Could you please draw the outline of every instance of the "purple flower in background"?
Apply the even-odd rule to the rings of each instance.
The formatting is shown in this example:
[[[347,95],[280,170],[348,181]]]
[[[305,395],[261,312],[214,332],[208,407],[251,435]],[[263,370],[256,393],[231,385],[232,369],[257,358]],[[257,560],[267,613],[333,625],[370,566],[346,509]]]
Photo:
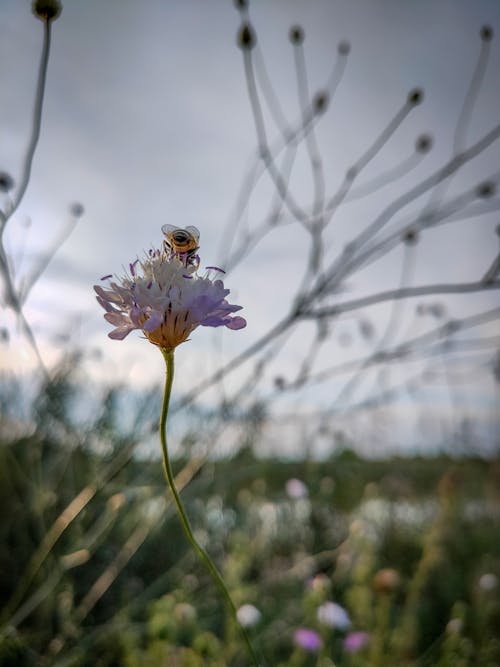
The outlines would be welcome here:
[[[106,289],[99,285],[94,286],[97,296],[97,300],[106,312],[104,318],[115,327],[108,335],[111,339],[123,340],[133,329],[141,330],[149,341],[166,351],[170,351],[187,340],[192,331],[199,326],[217,327],[222,326],[235,330],[246,327],[245,318],[232,315],[242,307],[229,304],[225,298],[229,293],[220,279],[213,279],[211,271],[202,277],[197,274],[197,264],[153,248],[142,260],[137,260],[129,264],[129,274],[113,282],[110,275],[105,277],[109,284]]]
[[[323,644],[322,640],[319,634],[313,630],[308,628],[298,628],[294,634],[294,643],[307,652],[316,652],[320,650]]]
[[[359,631],[348,633],[344,639],[343,646],[344,650],[349,653],[354,653],[362,649],[368,644],[369,640],[369,635],[367,632]]]

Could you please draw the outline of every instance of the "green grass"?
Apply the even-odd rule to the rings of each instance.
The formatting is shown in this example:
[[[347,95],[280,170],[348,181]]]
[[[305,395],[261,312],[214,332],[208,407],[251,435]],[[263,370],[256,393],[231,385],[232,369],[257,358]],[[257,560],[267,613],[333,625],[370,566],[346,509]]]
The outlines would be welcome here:
[[[260,622],[249,630],[267,665],[355,666],[360,665],[496,665],[500,660],[500,645],[493,629],[500,624],[498,589],[487,589],[500,574],[499,511],[498,496],[500,463],[473,458],[455,460],[445,457],[365,461],[347,450],[323,462],[286,462],[275,459],[256,459],[248,447],[231,460],[211,461],[193,471],[189,460],[175,462],[176,472],[191,473],[182,494],[194,528],[222,572],[236,604],[252,603],[261,613]],[[39,431],[0,446],[0,594],[5,603],[2,615],[3,637],[0,647],[0,665],[125,665],[235,666],[248,664],[236,630],[229,621],[216,589],[188,548],[165,489],[160,461],[140,461],[123,454],[134,441],[116,437],[107,425],[107,437],[116,440],[106,456],[95,454],[86,441],[57,444]],[[320,625],[317,607],[330,599],[348,610],[352,630],[368,632],[370,639],[365,648],[351,655],[342,648],[346,631]],[[310,627],[322,635],[323,647],[319,653],[307,653],[293,644],[293,633],[297,627]],[[286,495],[286,481],[296,477],[307,485],[308,497],[293,499]],[[381,576],[380,569],[392,572],[390,585],[380,585]]]

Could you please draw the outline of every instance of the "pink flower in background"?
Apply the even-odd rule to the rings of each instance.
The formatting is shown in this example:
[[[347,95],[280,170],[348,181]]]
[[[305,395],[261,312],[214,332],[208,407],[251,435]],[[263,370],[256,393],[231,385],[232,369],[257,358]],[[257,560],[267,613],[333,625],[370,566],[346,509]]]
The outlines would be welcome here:
[[[294,643],[299,647],[308,652],[316,652],[320,650],[323,644],[322,640],[319,634],[313,630],[308,628],[298,628],[294,634]]]
[[[309,495],[308,489],[304,482],[300,480],[295,478],[290,478],[286,483],[286,492],[289,497],[293,499],[298,499],[305,498]]]
[[[368,644],[369,640],[369,635],[367,632],[359,631],[348,633],[344,639],[343,646],[344,650],[349,653],[355,653],[363,648]]]
[[[104,318],[115,327],[108,335],[113,339],[122,340],[134,329],[141,330],[149,341],[166,351],[170,351],[187,340],[192,331],[199,326],[217,327],[222,326],[235,330],[246,327],[245,318],[232,315],[242,307],[229,304],[225,298],[229,293],[220,279],[211,277],[223,271],[213,266],[203,278],[197,274],[197,264],[187,261],[175,254],[168,254],[164,251],[153,249],[141,260],[137,260],[129,265],[129,272],[123,277],[113,281],[111,275],[102,277],[108,284],[106,289],[99,285],[94,286],[97,296],[97,300],[106,312]]]

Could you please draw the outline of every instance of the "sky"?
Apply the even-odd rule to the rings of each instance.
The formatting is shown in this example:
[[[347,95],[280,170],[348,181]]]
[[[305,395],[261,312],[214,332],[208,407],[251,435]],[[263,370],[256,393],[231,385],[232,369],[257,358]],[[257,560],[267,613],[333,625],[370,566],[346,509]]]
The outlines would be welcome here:
[[[112,341],[91,287],[105,274],[118,273],[152,244],[161,244],[163,223],[200,228],[202,266],[217,263],[229,246],[229,228],[241,184],[256,152],[255,126],[248,98],[241,52],[235,42],[241,19],[231,0],[143,0],[65,0],[60,18],[54,23],[41,135],[26,196],[6,232],[5,241],[19,276],[28,271],[68,225],[70,204],[81,201],[86,211],[30,294],[25,311],[49,368],[72,345],[100,351],[84,363],[90,378],[128,380],[136,387],[148,387],[162,377],[157,351],[133,334],[123,342]],[[327,191],[334,192],[348,168],[369,147],[415,86],[424,88],[424,99],[368,168],[361,187],[409,155],[416,137],[425,132],[433,136],[434,148],[413,173],[371,197],[345,204],[326,239],[329,257],[339,252],[359,228],[408,186],[449,160],[455,127],[481,49],[479,30],[487,23],[495,30],[490,59],[464,142],[468,146],[499,122],[500,6],[496,0],[427,0],[416,2],[353,0],[251,1],[250,18],[259,42],[256,57],[263,59],[276,96],[290,123],[300,117],[293,53],[287,33],[292,25],[302,25],[310,95],[323,88],[335,65],[338,44],[347,41],[351,47],[342,81],[317,130]],[[198,331],[178,355],[178,391],[186,390],[254,342],[285,314],[304,270],[304,238],[299,225],[289,225],[267,237],[226,276],[232,300],[243,305],[248,327],[239,332]],[[29,1],[0,0],[0,167],[16,179],[28,139],[43,26],[31,15]],[[498,253],[497,211],[471,223],[470,219],[432,232],[422,239],[413,271],[413,284],[476,280]],[[401,257],[397,252],[347,282],[338,298],[351,299],[398,285]],[[335,327],[333,342],[317,361],[321,368],[366,353],[366,343],[355,333],[360,319],[347,318]],[[35,363],[29,347],[17,332],[15,320],[5,311],[0,314],[11,335],[0,351],[0,368],[27,374]],[[447,194],[453,196],[498,171],[500,149],[497,142],[455,178]],[[306,326],[288,339],[276,357],[264,393],[272,393],[272,376],[293,377],[311,327]],[[487,372],[465,390],[454,383],[456,396],[485,411],[490,433],[495,387]],[[444,299],[449,317],[466,316],[498,305],[498,291]],[[330,405],[341,385],[333,383],[294,397],[293,409],[315,410]],[[312,189],[307,157],[301,156],[291,177],[291,189],[302,204],[311,207]],[[258,182],[244,224],[252,230],[269,209],[270,187]],[[405,328],[422,331],[433,322],[413,324],[414,300],[401,316]],[[379,331],[389,311],[383,308],[367,312]],[[435,387],[425,394],[435,403]],[[268,122],[270,141],[277,132]],[[450,403],[445,391],[437,400]]]

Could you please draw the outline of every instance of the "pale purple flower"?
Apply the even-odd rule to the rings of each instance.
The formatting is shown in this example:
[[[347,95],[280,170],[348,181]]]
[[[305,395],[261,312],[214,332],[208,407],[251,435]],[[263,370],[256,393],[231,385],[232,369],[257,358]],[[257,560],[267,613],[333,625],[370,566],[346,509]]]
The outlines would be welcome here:
[[[301,480],[294,478],[290,478],[286,483],[286,492],[289,497],[293,499],[299,499],[304,498],[308,496],[308,489],[306,485]]]
[[[343,647],[346,652],[351,653],[355,653],[361,650],[368,644],[369,640],[369,636],[368,632],[358,631],[348,633],[344,639],[343,643]]]
[[[317,617],[319,622],[331,628],[336,628],[342,631],[346,630],[350,626],[351,622],[347,612],[342,606],[328,600],[317,608]]]
[[[305,651],[310,652],[317,652],[321,649],[323,642],[319,634],[314,630],[307,628],[298,628],[294,633],[294,643]]]
[[[200,325],[214,327],[224,326],[235,331],[246,326],[245,318],[232,315],[242,307],[229,304],[225,298],[229,293],[220,279],[213,279],[210,271],[202,277],[197,274],[196,265],[185,262],[177,256],[169,256],[159,250],[153,249],[141,260],[135,260],[129,264],[129,274],[113,281],[106,275],[107,287],[96,285],[97,300],[106,312],[104,318],[115,327],[108,335],[113,339],[122,340],[133,330],[141,330],[149,341],[166,351],[170,351],[187,340],[192,331]]]

